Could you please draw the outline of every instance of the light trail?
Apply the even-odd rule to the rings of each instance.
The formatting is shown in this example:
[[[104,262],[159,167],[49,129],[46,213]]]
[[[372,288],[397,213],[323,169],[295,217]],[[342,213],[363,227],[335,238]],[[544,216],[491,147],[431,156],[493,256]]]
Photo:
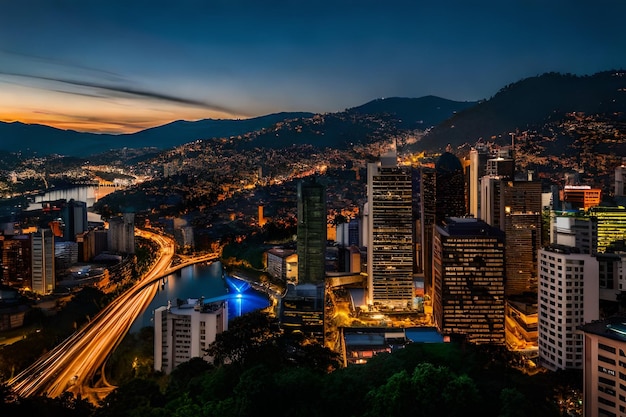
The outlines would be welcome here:
[[[68,391],[96,405],[108,395],[115,387],[107,383],[104,373],[104,365],[111,352],[115,349],[129,330],[135,320],[147,307],[157,292],[160,279],[179,269],[195,263],[216,260],[219,254],[210,254],[188,259],[175,267],[170,267],[174,252],[175,243],[172,239],[152,232],[136,229],[136,235],[152,240],[159,245],[157,260],[149,271],[132,287],[113,301],[80,329],[40,358],[19,374],[6,383],[20,397],[42,395],[54,398]]]

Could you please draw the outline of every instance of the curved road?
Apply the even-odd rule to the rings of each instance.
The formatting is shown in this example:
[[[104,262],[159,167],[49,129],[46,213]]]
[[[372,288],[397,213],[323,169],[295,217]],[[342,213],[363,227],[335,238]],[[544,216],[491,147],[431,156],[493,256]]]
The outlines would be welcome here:
[[[130,289],[121,295],[104,309],[82,328],[46,354],[7,383],[16,394],[22,397],[37,395],[43,395],[56,398],[65,392],[72,392],[75,396],[87,399],[96,405],[115,388],[105,381],[103,369],[107,358],[128,331],[134,321],[147,307],[153,298],[158,288],[158,280],[176,270],[193,263],[216,259],[217,255],[213,254],[189,260],[180,265],[170,268],[175,246],[173,239],[137,228],[136,235],[151,239],[160,245],[157,259],[150,271]]]

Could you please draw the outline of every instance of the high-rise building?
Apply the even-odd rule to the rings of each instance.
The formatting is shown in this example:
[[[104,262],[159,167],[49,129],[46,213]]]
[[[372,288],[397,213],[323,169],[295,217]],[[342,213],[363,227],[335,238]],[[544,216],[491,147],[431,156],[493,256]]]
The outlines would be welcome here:
[[[488,147],[484,144],[480,144],[470,150],[470,166],[468,182],[469,196],[469,214],[477,218],[481,218],[481,209],[480,205],[481,199],[480,194],[481,190],[480,185],[480,180],[486,173],[487,161],[489,157]]]
[[[31,287],[31,264],[32,260],[31,255],[31,234],[5,236],[0,234],[0,250],[1,254],[0,263],[0,278],[2,283],[8,285],[18,287]]]
[[[550,246],[539,250],[539,269],[538,308],[539,320],[538,339],[540,364],[550,370],[583,369],[583,336],[576,328],[599,318],[599,284],[598,279],[599,271],[597,259],[589,254],[582,254],[575,248],[560,246]]]
[[[433,251],[434,272],[433,281],[433,315],[437,326],[442,334],[462,336],[472,343],[505,344],[505,237],[503,231],[475,218],[448,218],[446,222],[435,227]]]
[[[78,201],[72,199],[61,207],[61,215],[64,225],[63,236],[63,240],[75,242],[76,240],[76,236],[83,233],[88,230],[87,211],[87,206],[86,202]]]
[[[612,245],[621,241],[626,240],[626,208],[622,206],[597,206],[589,209],[588,214],[597,220],[597,253],[604,253]]]
[[[228,329],[228,305],[226,301],[205,304],[200,300],[187,300],[186,304],[176,307],[168,305],[157,308],[154,312],[154,370],[169,374],[175,367],[195,357],[199,357],[211,362],[211,357],[206,354],[206,350],[211,343],[215,341],[217,335]]]
[[[435,196],[435,224],[441,224],[447,217],[464,217],[467,213],[465,198],[465,179],[463,167],[458,157],[449,152],[444,152],[437,160],[435,166],[436,175],[435,186],[436,191]]]
[[[584,324],[581,328],[584,335],[583,392],[583,415],[589,417],[612,416],[626,416],[626,384],[624,384],[624,376],[626,372],[626,317],[622,314],[605,319]]]
[[[304,283],[322,283],[325,278],[325,253],[327,241],[327,223],[326,192],[325,187],[314,179],[310,181],[302,181],[297,184],[297,244],[298,266],[298,281]]]
[[[541,247],[541,227],[542,221],[541,214],[537,213],[513,213],[505,217],[504,228],[506,243],[506,278],[505,292],[507,297],[529,293],[536,293],[537,289],[537,252]]]
[[[32,234],[31,244],[31,257],[32,255],[31,268],[32,275],[31,284],[32,291],[38,294],[50,294],[54,289],[56,284],[55,277],[55,268],[54,237],[50,229],[41,229]]]
[[[134,215],[134,213],[125,213],[120,217],[116,217],[109,220],[108,241],[108,251],[130,254],[135,253]]]
[[[436,207],[435,201],[436,189],[435,185],[436,177],[435,169],[424,167],[420,171],[420,235],[421,261],[424,277],[425,291],[430,294],[432,287],[432,246]]]
[[[413,303],[414,286],[413,273],[413,229],[412,178],[410,167],[398,166],[396,152],[392,151],[382,157],[379,162],[368,164],[368,231],[369,235],[367,251],[368,285],[368,302],[383,307],[411,308]]]

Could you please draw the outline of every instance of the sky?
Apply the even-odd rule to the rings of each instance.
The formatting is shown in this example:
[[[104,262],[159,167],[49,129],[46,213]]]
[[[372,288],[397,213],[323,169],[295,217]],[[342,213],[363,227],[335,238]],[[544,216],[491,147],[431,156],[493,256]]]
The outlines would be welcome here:
[[[178,120],[249,118],[283,111],[336,112],[382,97],[419,97],[430,95],[461,101],[487,100],[507,84],[550,71],[583,75],[626,67],[626,0],[547,0],[539,1],[405,0],[318,0],[314,1],[262,0],[0,0],[0,121],[44,124],[65,129],[109,133],[129,133]]]

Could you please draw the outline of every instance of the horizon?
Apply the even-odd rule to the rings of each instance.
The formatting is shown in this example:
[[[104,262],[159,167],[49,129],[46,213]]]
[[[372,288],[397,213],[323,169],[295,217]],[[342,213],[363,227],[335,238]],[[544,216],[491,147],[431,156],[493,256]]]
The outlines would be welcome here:
[[[626,3],[604,0],[593,4],[586,2],[529,2],[508,4],[487,0],[474,4],[453,0],[433,5],[423,1],[394,1],[383,4],[372,0],[310,3],[277,1],[265,6],[249,0],[209,3],[186,0],[176,3],[87,4],[64,0],[52,3],[42,0],[6,4],[0,19],[0,121],[37,124],[82,132],[119,134],[132,133],[181,120],[246,119],[282,112],[334,113],[384,97],[420,98],[431,95],[455,101],[478,101],[488,99],[507,84],[549,72],[568,73],[583,76],[626,67],[626,36],[619,21],[626,12]]]

